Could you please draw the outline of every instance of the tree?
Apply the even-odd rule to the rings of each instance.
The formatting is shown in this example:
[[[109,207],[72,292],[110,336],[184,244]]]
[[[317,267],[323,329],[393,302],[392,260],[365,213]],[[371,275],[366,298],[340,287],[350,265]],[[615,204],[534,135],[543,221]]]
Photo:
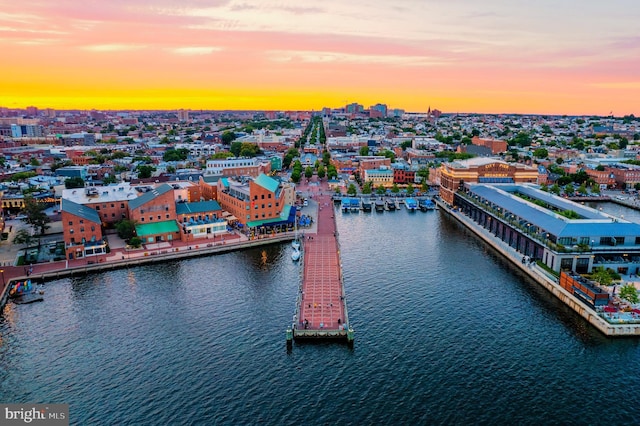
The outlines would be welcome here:
[[[388,150],[384,150],[381,154],[386,157],[390,159],[392,163],[395,162],[395,155],[392,151]]]
[[[565,193],[569,196],[573,196],[575,192],[575,190],[574,186],[570,183],[565,186]]]
[[[362,194],[371,194],[372,192],[372,185],[371,181],[367,181],[369,182],[365,182],[362,188]]]
[[[610,285],[612,281],[612,277],[606,269],[602,267],[598,267],[594,269],[590,278],[597,282],[601,285],[606,286]]]
[[[548,151],[544,148],[538,148],[533,152],[533,156],[540,159],[543,159],[548,157]]]
[[[619,291],[619,297],[628,301],[633,304],[638,303],[639,300],[638,293],[635,287],[631,284],[627,284],[627,285],[622,286]]]
[[[210,157],[210,159],[224,159],[235,156],[234,155],[234,154],[228,151],[219,151],[221,152],[217,152]]]
[[[30,165],[36,167],[40,165],[40,163],[36,157],[32,157],[30,160]]]
[[[221,137],[223,144],[227,145],[231,144],[232,141],[236,139],[237,136],[236,136],[234,132],[230,131],[224,131]]]
[[[326,170],[324,166],[325,165],[320,164],[317,170],[317,172],[318,178],[322,179],[324,178],[326,174]]]
[[[124,240],[129,240],[136,235],[135,226],[136,225],[135,221],[127,219],[123,219],[115,224],[115,228],[118,236]]]
[[[414,187],[410,182],[407,186],[407,194],[409,195],[413,195],[415,190],[414,191]]]
[[[24,207],[24,213],[26,217],[22,220],[33,227],[35,232],[41,231],[38,234],[44,234],[49,227],[48,224],[51,220],[44,211],[47,206],[43,203],[38,203],[31,195],[24,198],[25,209]]]
[[[323,153],[323,160],[322,160],[325,165],[326,166],[328,167],[330,163],[331,157],[331,156],[329,152],[325,150]]]
[[[295,183],[299,183],[301,178],[301,172],[298,170],[294,170],[291,175],[291,180]]]
[[[181,149],[168,149],[163,155],[163,160],[168,162],[171,161],[183,161],[187,159],[188,158],[189,150],[184,148],[179,148]]]
[[[561,190],[558,184],[555,184],[548,190],[552,193],[556,195],[559,195]]]
[[[232,142],[229,151],[236,157],[238,157],[240,156],[240,152],[242,148],[242,142]]]
[[[13,243],[14,244],[19,245],[23,245],[28,246],[35,241],[35,239],[27,229],[21,229],[16,232],[16,233],[12,241]]]
[[[129,242],[129,245],[134,248],[138,248],[142,246],[142,240],[140,237],[134,236],[136,237],[132,237]]]
[[[116,176],[108,175],[102,179],[102,183],[105,185],[107,185],[118,182],[116,181],[118,180],[114,177]]]
[[[369,147],[365,145],[365,146],[360,147],[359,154],[361,156],[368,156],[369,154]]]
[[[407,148],[412,147],[412,140],[406,140],[401,143],[400,146],[404,152]]]
[[[376,189],[376,194],[381,195],[385,193],[386,191],[385,187],[383,185],[379,185]]]
[[[85,183],[84,180],[80,177],[70,177],[65,180],[65,188],[68,189],[79,188],[83,188]]]
[[[139,165],[137,168],[139,178],[142,179],[150,178],[153,172],[156,170],[155,167],[147,165]]]
[[[338,173],[336,167],[332,164],[331,163],[328,167],[328,170],[327,175],[328,179],[336,179],[338,175]]]
[[[355,196],[357,193],[357,189],[355,185],[356,184],[351,183],[348,188],[347,190],[347,194],[353,196]]]
[[[400,192],[400,190],[397,184],[395,182],[392,186],[391,191],[396,194]]]
[[[313,175],[313,168],[311,166],[307,166],[305,169],[305,177],[308,179],[312,177]]]

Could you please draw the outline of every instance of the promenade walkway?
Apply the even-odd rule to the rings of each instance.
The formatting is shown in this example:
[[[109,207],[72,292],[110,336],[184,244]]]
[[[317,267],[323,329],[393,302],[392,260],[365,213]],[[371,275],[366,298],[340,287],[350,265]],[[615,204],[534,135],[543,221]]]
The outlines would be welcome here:
[[[316,233],[305,233],[305,238],[303,242],[303,269],[301,289],[293,331],[293,337],[297,339],[312,338],[339,338],[351,340],[353,335],[348,326],[348,316],[344,291],[336,224],[330,192],[324,183],[311,182],[311,187],[304,185],[300,189],[304,194],[309,194],[317,205]]]

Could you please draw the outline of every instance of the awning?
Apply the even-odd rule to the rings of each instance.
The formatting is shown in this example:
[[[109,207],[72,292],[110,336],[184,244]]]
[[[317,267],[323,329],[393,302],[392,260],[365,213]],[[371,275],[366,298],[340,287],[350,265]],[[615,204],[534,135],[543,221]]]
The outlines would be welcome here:
[[[162,221],[164,222],[159,222],[144,224],[139,224],[135,226],[136,230],[137,236],[142,237],[151,235],[155,235],[179,232],[179,228],[176,221]]]

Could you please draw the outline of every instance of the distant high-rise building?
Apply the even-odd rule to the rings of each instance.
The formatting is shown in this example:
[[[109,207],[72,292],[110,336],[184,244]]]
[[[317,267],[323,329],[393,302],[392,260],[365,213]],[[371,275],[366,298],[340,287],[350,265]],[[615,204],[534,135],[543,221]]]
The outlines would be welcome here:
[[[379,103],[375,105],[370,107],[369,110],[372,111],[376,111],[380,113],[382,117],[386,117],[387,115],[387,106],[388,105]],[[374,114],[377,116],[378,116],[378,114]]]
[[[364,107],[362,105],[355,103],[350,103],[352,104],[347,104],[345,108],[345,112],[350,113],[359,113],[364,111]]]
[[[177,111],[178,119],[178,120],[183,121],[188,121],[189,119],[189,110],[182,110],[182,109]]]
[[[34,106],[30,106],[26,107],[26,114],[31,117],[36,117],[38,114],[38,108]]]

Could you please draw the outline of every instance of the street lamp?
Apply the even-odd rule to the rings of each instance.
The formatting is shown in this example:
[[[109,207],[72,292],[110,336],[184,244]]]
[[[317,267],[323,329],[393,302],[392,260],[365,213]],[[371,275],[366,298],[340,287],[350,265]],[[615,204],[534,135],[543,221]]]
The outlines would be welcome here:
[[[4,269],[0,269],[0,273],[2,277],[3,288],[6,284],[4,274]]]

